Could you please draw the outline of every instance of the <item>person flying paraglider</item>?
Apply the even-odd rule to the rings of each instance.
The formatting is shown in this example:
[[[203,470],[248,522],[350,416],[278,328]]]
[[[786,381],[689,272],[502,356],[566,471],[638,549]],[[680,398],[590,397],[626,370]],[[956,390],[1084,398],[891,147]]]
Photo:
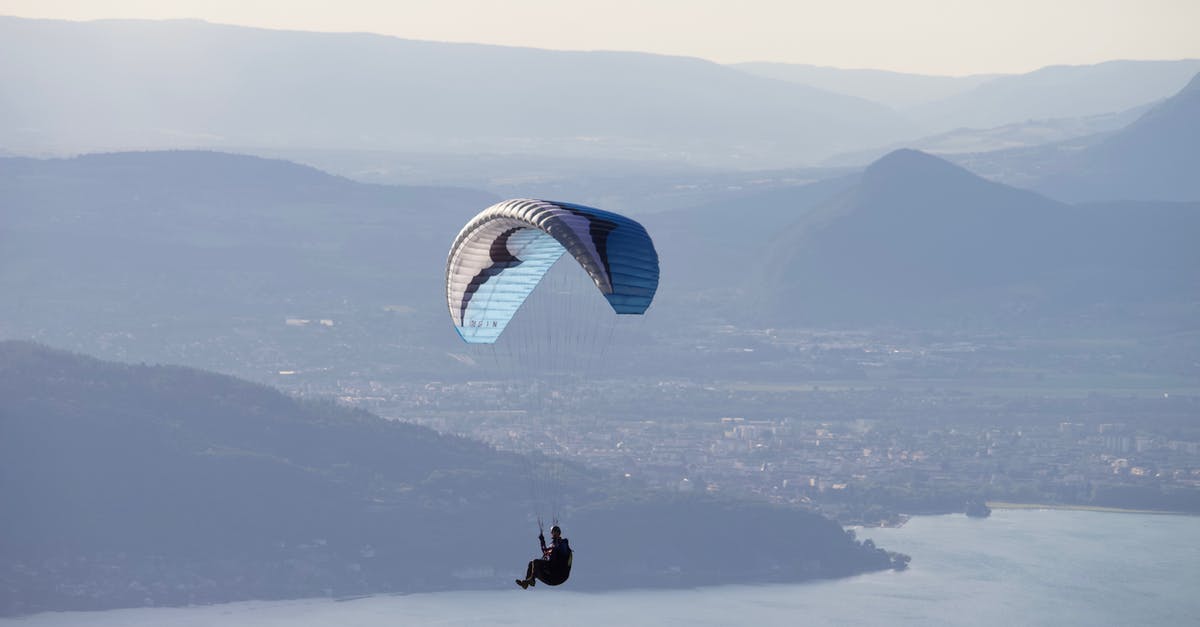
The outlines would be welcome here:
[[[569,578],[573,557],[573,553],[566,538],[561,536],[561,529],[557,524],[551,527],[551,541],[548,547],[545,541],[544,535],[540,533],[538,537],[542,552],[542,557],[529,562],[524,580],[516,578],[515,582],[523,589],[527,589],[539,580],[547,585],[556,586],[565,582]]]
[[[561,258],[566,261],[564,273],[579,269],[587,276],[574,275],[579,286],[593,286],[605,300],[612,315],[598,307],[577,314],[571,310],[552,316],[549,323],[530,330],[537,340],[504,348],[525,356],[544,339],[546,351],[538,350],[532,369],[528,363],[515,368],[501,368],[497,360],[495,376],[529,377],[538,371],[580,375],[542,360],[558,354],[585,353],[576,343],[590,339],[600,343],[598,329],[585,325],[572,331],[564,322],[612,320],[619,316],[642,316],[651,305],[658,290],[660,273],[658,252],[644,226],[627,216],[574,203],[518,197],[496,203],[469,219],[454,239],[447,256],[444,279],[446,304],[453,326],[463,341],[471,345],[496,345],[510,323]],[[543,533],[538,535],[543,557],[529,562],[524,578],[515,580],[524,590],[540,581],[555,587],[569,578],[573,552],[556,523],[551,529],[551,543],[547,546]],[[531,460],[531,490],[540,532],[543,518],[537,489],[549,487],[535,473],[545,464]],[[557,291],[541,288],[548,303],[562,302]],[[556,506],[551,504],[549,520],[556,522]]]

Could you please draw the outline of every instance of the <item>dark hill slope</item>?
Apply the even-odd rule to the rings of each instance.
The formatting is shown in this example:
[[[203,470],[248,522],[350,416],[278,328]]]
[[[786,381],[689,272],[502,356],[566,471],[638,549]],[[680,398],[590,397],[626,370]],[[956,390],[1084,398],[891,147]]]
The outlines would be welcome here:
[[[343,592],[449,586],[453,568],[500,563],[504,551],[489,550],[488,543],[521,529],[524,463],[474,442],[330,405],[299,403],[271,389],[224,376],[178,367],[123,365],[52,351],[28,343],[0,343],[0,501],[0,561],[10,575],[0,613],[20,611],[169,603],[316,595],[325,587]],[[429,538],[471,537],[450,560]],[[444,563],[443,569],[409,568],[416,564]],[[486,520],[485,534],[472,528]]]
[[[299,402],[266,387],[193,369],[103,362],[22,342],[0,342],[0,541],[0,615],[38,611],[444,589],[509,587],[535,545],[527,502],[530,476],[527,461],[474,442],[329,404]],[[648,494],[627,485],[617,489],[606,479],[567,462],[548,489],[556,491],[573,544],[581,553],[570,586],[585,589],[807,579],[847,575],[891,566],[887,553],[857,543],[836,524],[815,514],[752,503]],[[645,530],[671,529],[670,564],[663,562],[661,536]],[[752,524],[756,534],[730,533],[741,523]]]
[[[775,297],[775,320],[813,323],[900,322],[923,325],[954,323],[967,325],[1028,324],[1109,315],[1138,317],[1130,309],[1163,305],[1194,306],[1200,293],[1200,254],[1187,241],[1200,233],[1200,206],[1169,204],[1131,204],[1072,207],[1029,192],[990,182],[937,158],[904,149],[884,157],[867,169],[857,189],[810,213],[775,241],[766,290]]]

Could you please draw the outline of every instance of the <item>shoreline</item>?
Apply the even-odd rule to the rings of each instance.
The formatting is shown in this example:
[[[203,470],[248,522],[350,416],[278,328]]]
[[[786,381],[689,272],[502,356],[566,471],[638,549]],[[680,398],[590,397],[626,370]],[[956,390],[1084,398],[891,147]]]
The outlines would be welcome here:
[[[1200,514],[1193,512],[1188,512],[1164,510],[1154,510],[1125,508],[1101,506],[1065,504],[1017,503],[997,501],[989,501],[985,504],[992,509],[1026,510],[1037,509],[1085,511],[1116,513],[1195,516]]]
[[[1000,501],[986,501],[985,505],[994,510],[1043,510],[1086,511],[1104,513],[1139,514],[1173,516],[1200,516],[1200,512],[1122,508],[1118,507],[1072,504],[1024,503]],[[962,511],[956,512],[924,512],[912,514],[899,514],[896,520],[882,521],[872,524],[855,523],[843,525],[843,530],[896,529],[902,527],[913,518],[926,516],[963,515]]]

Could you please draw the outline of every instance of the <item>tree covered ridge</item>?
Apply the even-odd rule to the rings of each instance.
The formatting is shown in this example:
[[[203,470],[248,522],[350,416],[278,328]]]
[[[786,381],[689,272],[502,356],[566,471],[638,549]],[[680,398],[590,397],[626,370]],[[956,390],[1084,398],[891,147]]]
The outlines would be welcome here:
[[[405,591],[496,587],[512,581],[508,574],[528,559],[534,527],[527,507],[528,467],[524,459],[477,442],[324,402],[297,401],[265,386],[190,368],[112,363],[20,341],[0,344],[0,537],[0,613]],[[586,558],[571,584],[582,589],[795,580],[840,576],[904,565],[907,559],[856,541],[835,523],[814,513],[709,497],[650,493],[569,463],[559,477],[568,533]]]

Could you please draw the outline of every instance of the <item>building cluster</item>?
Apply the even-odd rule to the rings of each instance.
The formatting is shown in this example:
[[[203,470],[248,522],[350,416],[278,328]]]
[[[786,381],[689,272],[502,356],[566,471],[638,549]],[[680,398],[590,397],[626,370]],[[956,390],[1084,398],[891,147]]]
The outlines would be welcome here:
[[[1200,505],[1200,434],[1162,427],[1163,421],[1144,414],[1155,409],[1154,402],[1020,398],[1016,401],[927,390],[905,393],[881,389],[776,390],[758,385],[722,386],[681,381],[588,383],[542,382],[520,385],[499,381],[415,384],[394,389],[376,382],[355,383],[343,389],[343,401],[366,406],[382,415],[484,440],[502,449],[559,456],[659,489],[752,495],[780,503],[819,507],[856,498],[854,494],[888,495],[898,509],[908,500],[944,504],[948,494],[1039,502],[1087,503],[1104,486],[1132,486],[1155,490],[1190,490]]]

